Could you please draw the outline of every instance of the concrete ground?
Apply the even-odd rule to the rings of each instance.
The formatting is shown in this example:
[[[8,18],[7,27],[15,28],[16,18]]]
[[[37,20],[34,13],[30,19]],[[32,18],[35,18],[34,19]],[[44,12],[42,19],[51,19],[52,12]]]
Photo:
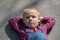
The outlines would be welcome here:
[[[9,18],[19,15],[22,15],[22,10],[27,7],[31,5],[32,5],[36,6],[41,13],[41,16],[50,16],[55,18],[56,19],[56,23],[52,30],[48,36],[49,36],[49,40],[60,40],[60,26],[59,28],[60,24],[60,17],[59,19],[60,15],[60,0],[0,0],[0,40],[19,40],[20,39],[18,35],[18,34],[15,33],[14,30],[13,30],[9,27],[8,22]]]

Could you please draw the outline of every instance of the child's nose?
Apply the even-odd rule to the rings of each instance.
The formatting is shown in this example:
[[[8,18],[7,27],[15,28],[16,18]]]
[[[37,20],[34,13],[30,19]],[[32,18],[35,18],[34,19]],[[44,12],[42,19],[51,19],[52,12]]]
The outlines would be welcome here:
[[[30,17],[29,20],[32,21],[32,17]]]

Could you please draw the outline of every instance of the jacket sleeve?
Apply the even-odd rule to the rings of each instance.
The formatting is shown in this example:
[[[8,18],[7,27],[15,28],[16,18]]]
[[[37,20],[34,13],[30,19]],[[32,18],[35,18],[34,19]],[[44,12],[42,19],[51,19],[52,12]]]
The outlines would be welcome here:
[[[47,16],[43,17],[42,21],[40,22],[44,23],[45,27],[46,27],[48,32],[51,31],[52,27],[55,25],[55,19],[51,17],[45,17]]]
[[[18,23],[20,19],[20,16],[16,16],[18,17],[14,17],[8,20],[8,24],[11,25],[9,26],[16,30],[19,31]]]

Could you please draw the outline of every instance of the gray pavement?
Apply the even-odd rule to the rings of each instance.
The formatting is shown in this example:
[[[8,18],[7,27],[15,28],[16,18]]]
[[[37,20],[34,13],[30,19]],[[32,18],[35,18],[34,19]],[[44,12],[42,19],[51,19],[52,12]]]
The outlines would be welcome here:
[[[60,40],[60,26],[59,28],[60,24],[60,17],[59,19],[60,15],[60,0],[0,0],[0,40],[19,40],[20,39],[17,33],[13,32],[15,31],[13,30],[9,27],[8,22],[9,18],[20,15],[21,17],[22,14],[22,10],[27,7],[31,5],[32,5],[36,6],[39,11],[40,11],[42,17],[43,16],[50,16],[55,18],[56,19],[56,23],[52,30],[48,36],[49,36],[49,40]]]

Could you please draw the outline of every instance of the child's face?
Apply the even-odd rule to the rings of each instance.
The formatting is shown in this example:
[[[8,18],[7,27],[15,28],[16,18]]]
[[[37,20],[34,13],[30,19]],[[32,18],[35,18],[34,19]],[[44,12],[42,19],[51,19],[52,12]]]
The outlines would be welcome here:
[[[31,27],[36,27],[37,26],[39,21],[40,21],[40,17],[37,15],[39,15],[37,11],[35,10],[30,9],[26,11],[24,16],[23,19],[24,22],[26,26]]]

